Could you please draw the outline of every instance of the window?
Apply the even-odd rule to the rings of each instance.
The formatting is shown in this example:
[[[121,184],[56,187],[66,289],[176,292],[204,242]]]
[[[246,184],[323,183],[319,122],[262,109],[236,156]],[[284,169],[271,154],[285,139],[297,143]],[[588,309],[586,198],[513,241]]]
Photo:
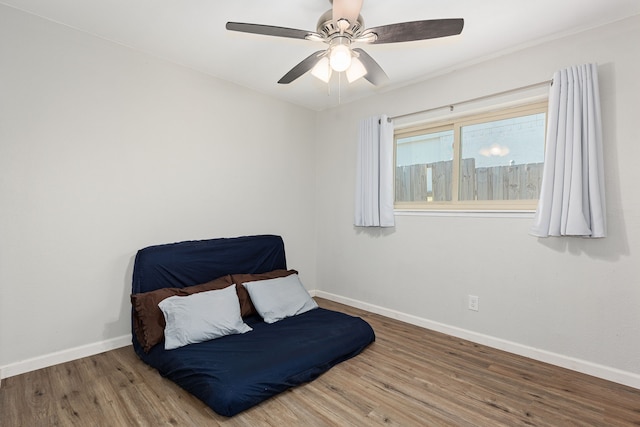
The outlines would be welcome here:
[[[545,102],[477,115],[462,117],[450,122],[429,124],[395,131],[395,153],[396,159],[395,182],[395,209],[484,210],[528,210],[535,209],[539,195],[542,176],[547,104]]]

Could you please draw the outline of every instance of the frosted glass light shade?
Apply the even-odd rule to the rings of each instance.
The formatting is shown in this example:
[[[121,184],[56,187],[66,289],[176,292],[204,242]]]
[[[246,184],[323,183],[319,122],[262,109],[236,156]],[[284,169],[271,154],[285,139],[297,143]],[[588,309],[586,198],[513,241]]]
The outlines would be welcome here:
[[[346,70],[346,74],[348,82],[351,83],[357,80],[366,75],[367,71],[363,64],[359,59],[354,57],[352,58],[350,67]]]
[[[329,58],[325,56],[318,61],[311,71],[312,75],[326,83],[328,83],[331,77],[332,70],[329,64]]]
[[[352,60],[351,50],[348,46],[344,45],[338,45],[331,47],[329,58],[330,64],[332,69],[337,72],[341,72],[346,70],[350,67]]]

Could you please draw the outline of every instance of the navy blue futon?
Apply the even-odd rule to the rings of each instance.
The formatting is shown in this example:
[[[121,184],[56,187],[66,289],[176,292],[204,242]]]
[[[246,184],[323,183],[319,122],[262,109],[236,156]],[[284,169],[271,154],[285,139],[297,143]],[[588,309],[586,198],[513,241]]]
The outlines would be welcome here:
[[[358,354],[374,341],[375,335],[370,325],[360,318],[329,310],[318,308],[268,325],[257,314],[243,319],[254,330],[248,333],[233,335],[165,351],[163,343],[159,343],[146,352],[133,332],[133,344],[135,351],[142,360],[201,400],[219,414],[231,417],[289,388],[311,381],[335,365]],[[256,274],[287,268],[283,241],[279,236],[262,235],[233,238],[183,242],[149,247],[138,251],[134,267],[132,293],[136,294],[164,288],[181,288],[203,283],[228,274]]]

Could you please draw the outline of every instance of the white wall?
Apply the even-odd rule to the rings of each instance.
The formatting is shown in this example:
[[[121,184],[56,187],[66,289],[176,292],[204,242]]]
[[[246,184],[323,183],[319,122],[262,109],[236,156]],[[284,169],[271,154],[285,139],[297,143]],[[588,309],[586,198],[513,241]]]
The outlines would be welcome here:
[[[139,248],[158,243],[262,233],[280,234],[284,237],[290,267],[298,268],[307,287],[315,288],[314,203],[314,137],[315,113],[264,96],[199,73],[0,5],[0,368],[61,351],[127,335],[130,327],[129,298],[133,257]],[[21,369],[4,369],[5,376]]]
[[[495,342],[502,341],[579,361],[582,366],[589,365],[629,374],[640,386],[640,278],[638,271],[640,244],[640,200],[637,188],[640,178],[640,134],[637,122],[640,115],[640,51],[636,48],[640,37],[640,16],[465,67],[411,86],[321,113],[318,126],[325,135],[317,151],[318,283],[322,291],[405,315],[490,338]],[[395,229],[382,231],[357,229],[352,226],[357,123],[361,118],[382,113],[396,116],[549,80],[555,71],[571,65],[596,62],[599,66],[603,117],[609,237],[598,241],[573,238],[537,239],[528,235],[531,218],[504,218],[397,216]],[[467,294],[480,296],[480,312],[467,310]]]

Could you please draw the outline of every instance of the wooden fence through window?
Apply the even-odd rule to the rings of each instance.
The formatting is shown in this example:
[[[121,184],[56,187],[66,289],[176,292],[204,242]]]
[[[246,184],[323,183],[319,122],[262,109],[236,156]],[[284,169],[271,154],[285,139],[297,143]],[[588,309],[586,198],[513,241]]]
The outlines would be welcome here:
[[[543,163],[537,163],[489,167],[475,167],[475,159],[462,159],[459,200],[533,200],[538,199],[541,184]],[[419,164],[396,167],[395,186],[395,198],[396,202],[417,201],[427,201],[431,202],[450,201],[452,197],[452,161],[444,161],[425,164]]]

